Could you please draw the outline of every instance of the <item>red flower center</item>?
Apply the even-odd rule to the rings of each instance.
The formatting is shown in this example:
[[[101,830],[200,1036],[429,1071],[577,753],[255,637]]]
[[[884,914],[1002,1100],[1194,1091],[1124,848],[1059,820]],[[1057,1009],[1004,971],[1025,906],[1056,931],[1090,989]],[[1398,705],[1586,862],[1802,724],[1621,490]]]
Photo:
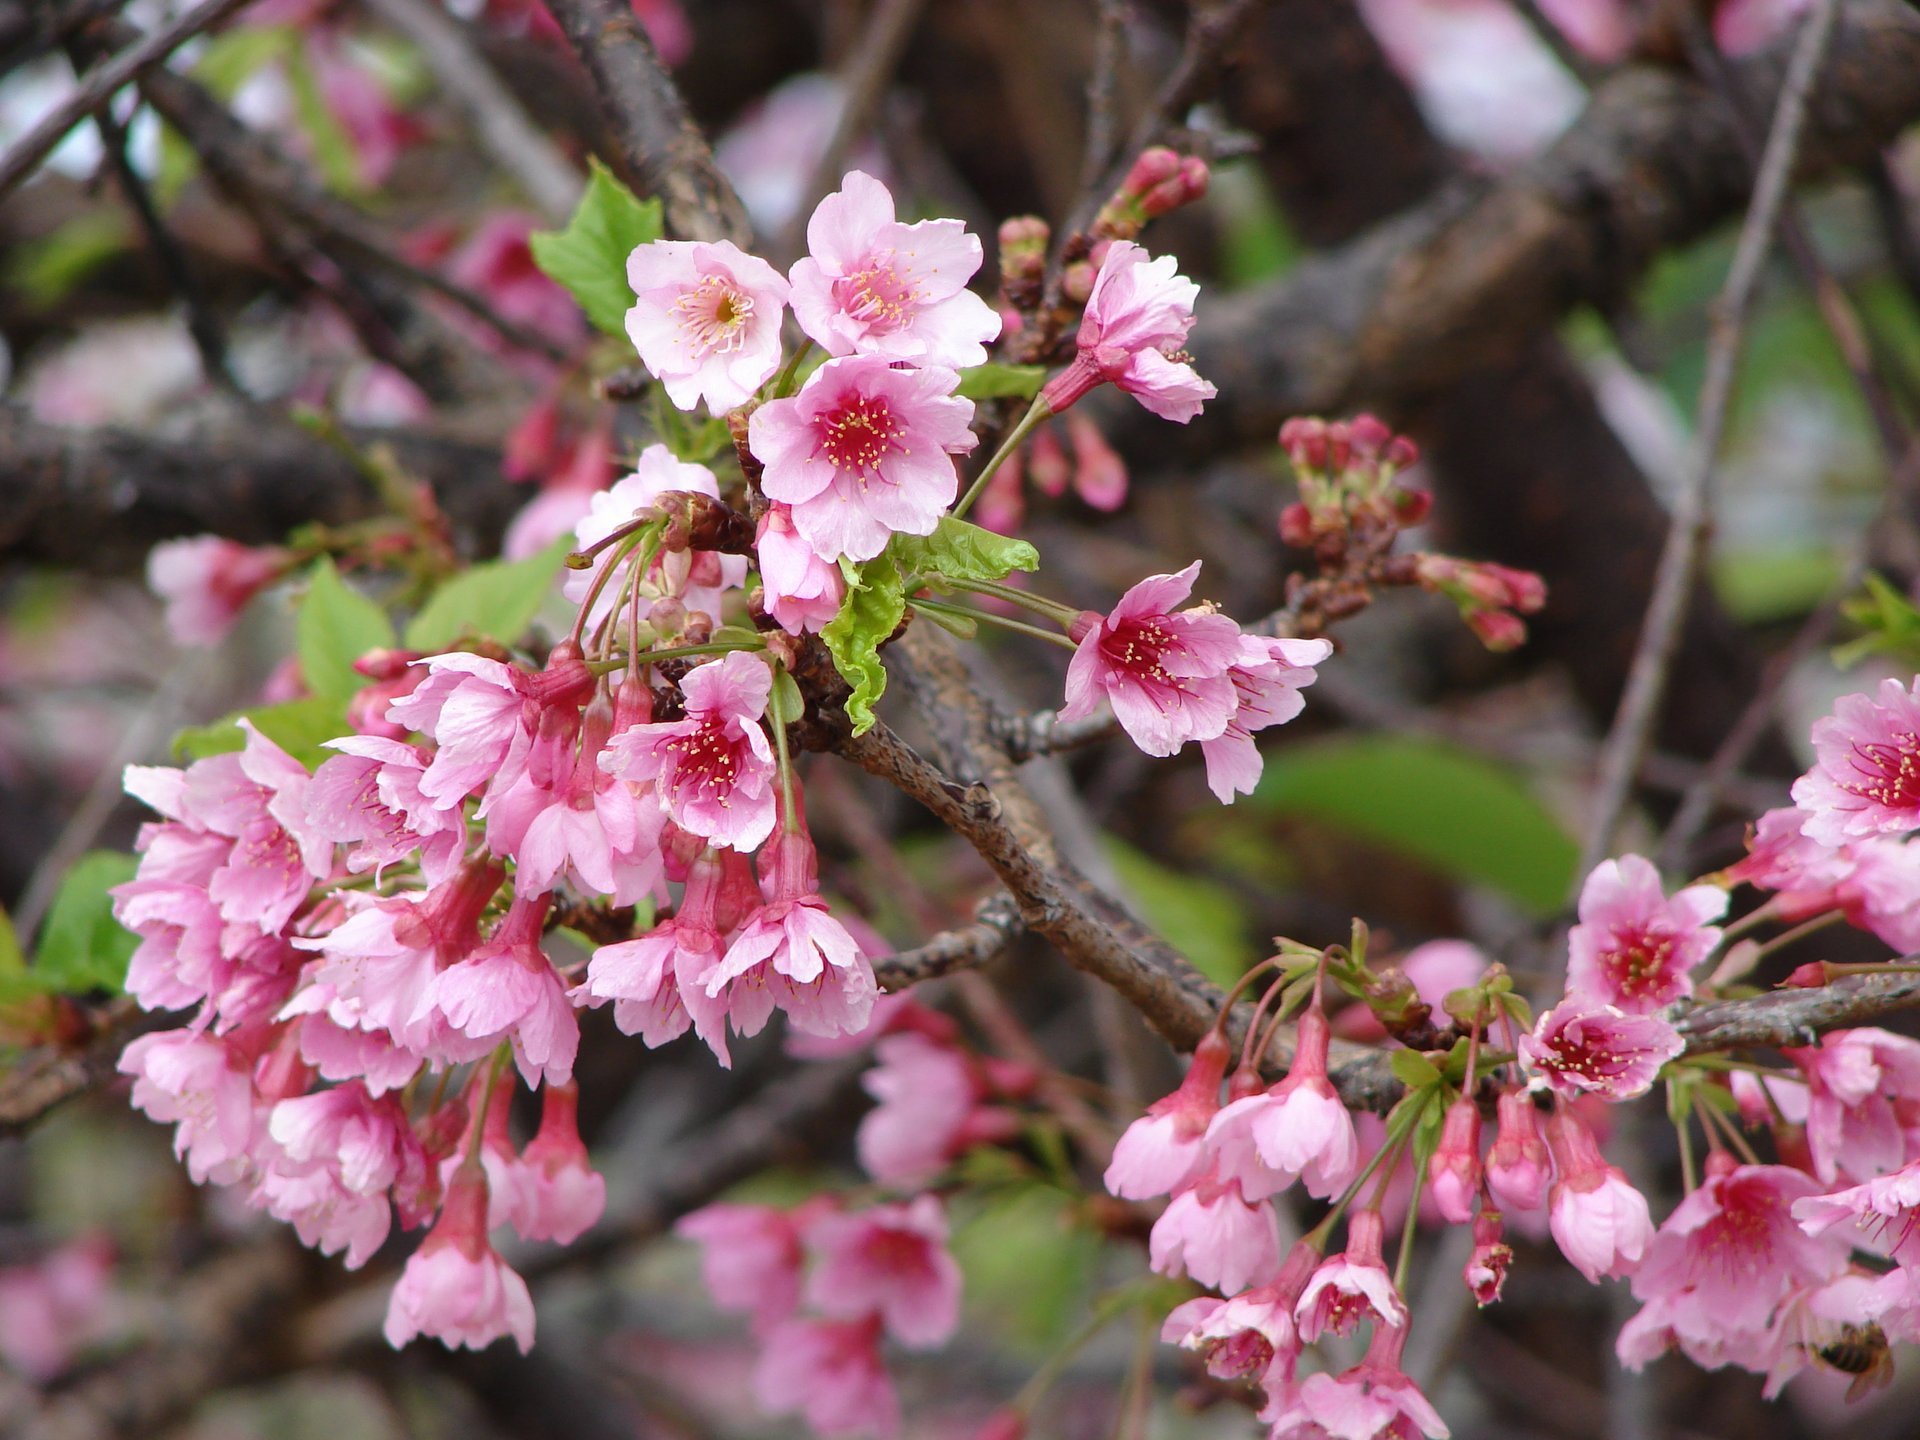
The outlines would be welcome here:
[[[843,396],[837,407],[821,415],[816,422],[822,451],[836,469],[856,471],[864,479],[890,454],[907,435],[907,429],[895,419],[886,400],[882,397],[851,394]]]
[[[1889,742],[1859,742],[1852,748],[1851,767],[1860,778],[1855,781],[1839,781],[1839,788],[1881,806],[1897,809],[1920,809],[1920,735],[1907,731],[1896,734]]]

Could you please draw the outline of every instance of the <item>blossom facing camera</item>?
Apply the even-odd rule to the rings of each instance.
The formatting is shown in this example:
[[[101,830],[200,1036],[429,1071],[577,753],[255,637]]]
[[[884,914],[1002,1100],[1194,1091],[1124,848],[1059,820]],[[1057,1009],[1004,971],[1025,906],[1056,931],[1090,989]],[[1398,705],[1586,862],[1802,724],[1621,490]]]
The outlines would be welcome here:
[[[627,279],[638,300],[625,314],[626,329],[645,366],[658,378],[675,406],[688,411],[703,400],[715,413],[741,405],[778,370],[781,356],[780,331],[789,291],[788,282],[768,263],[728,242],[658,240],[634,249],[627,262]]]

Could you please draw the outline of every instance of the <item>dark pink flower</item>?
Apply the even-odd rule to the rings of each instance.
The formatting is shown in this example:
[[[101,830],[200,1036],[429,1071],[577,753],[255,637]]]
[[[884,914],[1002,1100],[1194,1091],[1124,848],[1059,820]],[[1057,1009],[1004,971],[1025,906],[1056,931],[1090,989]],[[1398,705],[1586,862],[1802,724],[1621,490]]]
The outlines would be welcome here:
[[[815,1223],[805,1238],[817,1261],[805,1290],[809,1303],[826,1316],[850,1320],[877,1313],[891,1336],[914,1348],[936,1348],[950,1338],[957,1325],[961,1290],[961,1272],[946,1247],[948,1225],[939,1200],[923,1193],[906,1205],[880,1205],[862,1212],[830,1215]]]
[[[998,336],[1002,324],[996,312],[965,286],[981,264],[982,245],[958,220],[944,219],[905,224],[896,221],[893,197],[884,184],[860,170],[848,171],[839,190],[821,200],[807,224],[809,254],[795,263],[790,272],[794,313],[802,329],[830,355],[873,354],[900,361],[958,369],[986,363],[984,343]]]
[[[861,1121],[856,1136],[857,1153],[868,1174],[885,1185],[914,1186],[927,1183],[960,1151],[977,1099],[972,1073],[962,1052],[921,1034],[910,1032],[884,1037],[875,1046],[877,1063],[862,1076],[862,1086],[879,1102]]]
[[[801,536],[794,523],[790,507],[772,502],[760,520],[756,544],[765,610],[781,627],[794,634],[818,631],[838,614],[846,594],[845,580],[838,566],[820,558]]]
[[[1562,1106],[1547,1123],[1547,1138],[1558,1172],[1549,1200],[1549,1225],[1554,1238],[1567,1258],[1594,1284],[1604,1276],[1631,1275],[1652,1241],[1654,1232],[1645,1198],[1628,1183],[1622,1171],[1606,1163],[1590,1131]]]
[[[208,647],[217,643],[231,630],[244,606],[261,590],[286,574],[292,561],[288,551],[277,548],[250,547],[211,535],[159,543],[150,552],[147,564],[147,585],[164,602],[166,626],[177,644]]]
[[[1834,714],[1816,721],[1811,730],[1817,758],[1815,767],[1793,785],[1793,800],[1806,813],[1805,832],[1810,839],[1830,847],[1886,834],[1903,834],[1920,828],[1920,677],[1909,690],[1894,679],[1883,680],[1876,697],[1856,693],[1838,700]]]
[[[1282,1402],[1262,1412],[1262,1418],[1271,1421],[1276,1440],[1411,1440],[1416,1433],[1432,1440],[1446,1440],[1451,1433],[1427,1399],[1399,1367],[1407,1333],[1402,1327],[1377,1326],[1363,1362],[1339,1375],[1316,1374],[1289,1390]]]
[[[1461,1225],[1472,1219],[1478,1207],[1481,1177],[1480,1146],[1481,1123],[1477,1103],[1465,1094],[1448,1108],[1438,1144],[1428,1162],[1428,1194],[1446,1222]]]
[[[749,448],[765,467],[761,484],[766,497],[789,505],[794,525],[820,559],[866,561],[880,554],[894,534],[930,535],[959,492],[954,456],[973,449],[973,402],[953,395],[959,375],[941,366],[896,370],[883,355],[856,355],[828,361],[811,375],[797,396],[770,401],[754,411],[749,424]]]
[[[1274,1280],[1280,1264],[1277,1221],[1271,1204],[1247,1200],[1237,1180],[1222,1180],[1212,1167],[1175,1195],[1152,1228],[1149,1239],[1151,1269],[1168,1276],[1190,1275],[1194,1280],[1229,1294]]]
[[[1494,1199],[1506,1209],[1526,1212],[1538,1209],[1545,1200],[1552,1172],[1550,1155],[1540,1133],[1538,1112],[1528,1091],[1504,1090],[1497,1100],[1498,1133],[1485,1161],[1485,1179]]]
[[[1175,1091],[1150,1105],[1144,1115],[1130,1124],[1117,1143],[1103,1180],[1108,1191],[1119,1198],[1142,1200],[1171,1193],[1190,1180],[1202,1160],[1208,1126],[1220,1108],[1220,1088],[1233,1053],[1230,1044],[1218,1030],[1209,1030],[1196,1047],[1188,1073]]]
[[[1303,1241],[1294,1244],[1274,1281],[1225,1300],[1205,1296],[1180,1304],[1170,1313],[1162,1328],[1161,1341],[1202,1353],[1209,1373],[1219,1379],[1247,1378],[1269,1387],[1291,1384],[1302,1345],[1293,1312],[1321,1257],[1317,1249]]]
[[[1502,1224],[1500,1211],[1482,1208],[1474,1218],[1472,1235],[1474,1247],[1463,1270],[1463,1280],[1481,1308],[1499,1300],[1513,1255],[1512,1249],[1502,1239]]]
[[[780,328],[789,291],[788,282],[764,261],[728,242],[658,240],[634,249],[627,262],[627,279],[638,300],[625,316],[626,331],[647,368],[659,379],[674,405],[687,411],[703,400],[716,414],[742,404],[779,369],[781,355]]]
[[[722,1308],[752,1315],[757,1325],[765,1326],[789,1317],[799,1304],[804,1260],[799,1223],[789,1212],[765,1205],[715,1203],[687,1215],[675,1224],[674,1232],[701,1245],[702,1275],[714,1302]]]
[[[1853,1181],[1868,1180],[1898,1168],[1909,1158],[1907,1136],[1898,1107],[1920,1099],[1920,1042],[1877,1027],[1860,1027],[1826,1034],[1818,1046],[1786,1048],[1783,1052],[1800,1070],[1807,1080],[1806,1136],[1817,1178],[1830,1185],[1840,1176]]]
[[[460,1038],[443,1057],[452,1062],[477,1059],[505,1039],[511,1041],[518,1069],[528,1085],[566,1083],[571,1077],[579,1039],[578,1025],[565,987],[538,943],[551,897],[518,895],[492,935],[466,958],[439,972],[432,982],[427,1002]]]
[[[761,725],[773,681],[767,664],[756,656],[736,650],[697,666],[681,679],[685,719],[636,725],[613,737],[601,755],[600,765],[618,778],[635,782],[653,781],[668,816],[683,829],[725,847],[742,850],[756,849],[772,831],[775,815],[775,768],[771,743]]]
[[[1112,382],[1160,417],[1186,424],[1217,392],[1214,386],[1197,375],[1182,348],[1193,322],[1192,308],[1200,287],[1177,273],[1177,262],[1171,255],[1149,260],[1144,249],[1129,241],[1112,242],[1093,282],[1077,339],[1078,351],[1072,364],[1043,387],[1039,398],[1058,414],[1102,382]]]
[[[1703,962],[1720,939],[1720,930],[1705,923],[1723,916],[1728,896],[1720,887],[1704,885],[1685,888],[1669,900],[1650,861],[1631,855],[1598,864],[1583,885],[1579,905],[1580,923],[1570,931],[1567,992],[1633,1014],[1648,1014],[1694,993],[1690,972]]]
[[[487,214],[446,260],[446,274],[454,283],[485,297],[500,314],[571,348],[585,338],[580,305],[557,283],[543,272],[533,257],[528,237],[541,223],[533,214],[497,209]],[[497,334],[476,322],[469,326],[462,315],[461,328],[490,349],[506,343]]]
[[[1313,1343],[1324,1333],[1347,1334],[1364,1319],[1384,1326],[1405,1326],[1408,1312],[1383,1262],[1384,1224],[1378,1209],[1354,1210],[1349,1219],[1347,1250],[1324,1260],[1315,1270],[1296,1304],[1294,1316],[1302,1342]]]
[[[899,1402],[879,1353],[881,1325],[878,1315],[845,1321],[790,1319],[774,1326],[766,1335],[754,1379],[756,1395],[763,1409],[774,1414],[803,1412],[807,1425],[821,1437],[872,1435],[881,1440],[892,1440],[899,1430]]]
[[[576,995],[583,1004],[614,1000],[616,1023],[625,1034],[639,1034],[649,1046],[660,1046],[693,1026],[724,1067],[731,1065],[726,1033],[727,1007],[706,995],[706,981],[720,961],[724,948],[717,912],[723,869],[716,852],[709,851],[692,865],[681,901],[674,914],[637,939],[599,947],[589,963],[587,978]]]
[[[1654,1015],[1628,1015],[1617,1008],[1574,995],[1540,1017],[1531,1033],[1519,1038],[1521,1060],[1539,1083],[1568,1098],[1590,1091],[1613,1101],[1633,1098],[1648,1091],[1665,1063],[1681,1053],[1685,1043],[1672,1025]]]
[[[1262,1199],[1302,1180],[1310,1196],[1329,1199],[1347,1185],[1359,1165],[1358,1143],[1351,1116],[1327,1077],[1329,1029],[1322,1011],[1312,1007],[1301,1015],[1294,1061],[1286,1077],[1266,1091],[1232,1101],[1210,1122],[1206,1142],[1217,1158],[1222,1177],[1237,1180],[1248,1199]]]
[[[1332,642],[1322,639],[1281,639],[1242,635],[1242,658],[1228,669],[1238,705],[1224,732],[1201,742],[1209,787],[1222,803],[1232,803],[1236,794],[1253,792],[1264,766],[1252,733],[1293,719],[1305,706],[1299,691],[1317,679],[1314,667],[1332,654]]]
[[[1201,563],[1197,561],[1177,573],[1151,576],[1131,587],[1107,615],[1085,614],[1073,629],[1077,647],[1066,677],[1066,702],[1058,714],[1067,721],[1091,717],[1102,698],[1110,702],[1121,727],[1149,756],[1170,756],[1189,740],[1208,740],[1222,735],[1239,710],[1239,694],[1230,671],[1243,660],[1242,634],[1235,622],[1205,605],[1174,611],[1191,593]]]
[[[478,1167],[463,1166],[455,1170],[439,1220],[409,1260],[393,1292],[383,1329],[386,1340],[397,1349],[423,1333],[452,1348],[482,1349],[509,1333],[523,1354],[530,1350],[534,1339],[535,1313],[525,1281],[494,1251],[487,1234],[488,1186]]]

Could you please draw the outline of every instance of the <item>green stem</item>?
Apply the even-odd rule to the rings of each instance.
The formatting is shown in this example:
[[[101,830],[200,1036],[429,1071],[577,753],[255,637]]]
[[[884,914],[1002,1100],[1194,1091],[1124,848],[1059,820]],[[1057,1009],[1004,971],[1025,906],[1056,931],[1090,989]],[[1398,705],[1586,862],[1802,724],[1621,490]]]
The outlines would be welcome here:
[[[775,745],[782,800],[782,826],[785,834],[797,834],[799,827],[795,814],[793,788],[793,776],[785,725],[777,715],[769,715]],[[784,669],[775,661],[776,677]]]
[[[1749,971],[1768,956],[1787,946],[1843,919],[1845,914],[1838,908],[1813,917],[1759,945],[1753,957],[1753,964],[1748,967]]]
[[[1036,1368],[1035,1372],[1016,1395],[1008,1407],[1028,1417],[1053,1381],[1080,1351],[1116,1319],[1130,1310],[1138,1308],[1163,1290],[1164,1283],[1156,1278],[1119,1289],[1095,1306],[1087,1322]]]
[[[1323,1219],[1303,1238],[1323,1252],[1328,1236],[1371,1177],[1390,1157],[1396,1164],[1399,1153],[1418,1122],[1427,1102],[1424,1098],[1420,1105],[1411,1105],[1404,1099],[1389,1116],[1385,1141]]]
[[[957,605],[916,597],[908,602],[911,607],[962,620],[989,623],[1011,631],[1026,634],[1071,651],[1077,648],[1068,638],[1061,634],[1006,617]]]
[[[1014,452],[1032,430],[1052,413],[1043,400],[1036,397],[1029,409],[1004,440],[951,512],[955,519],[964,518],[999,468]]]
[[[956,590],[967,591],[989,596],[1054,619],[1064,627],[1070,626],[1084,612],[1076,607],[996,582],[942,577],[942,583]]]
[[[771,398],[784,398],[792,393],[799,368],[814,347],[814,342],[808,338],[799,347],[775,380]]]

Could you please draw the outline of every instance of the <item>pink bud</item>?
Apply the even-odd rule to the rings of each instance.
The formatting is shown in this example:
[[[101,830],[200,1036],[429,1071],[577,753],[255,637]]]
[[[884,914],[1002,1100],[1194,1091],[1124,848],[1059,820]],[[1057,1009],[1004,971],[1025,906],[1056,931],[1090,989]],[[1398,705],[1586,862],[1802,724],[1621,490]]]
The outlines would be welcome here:
[[[1512,1258],[1512,1249],[1501,1240],[1502,1228],[1500,1212],[1494,1210],[1483,1210],[1475,1217],[1473,1229],[1474,1248],[1462,1275],[1477,1304],[1483,1307],[1499,1299]]]
[[[1481,1174],[1479,1157],[1480,1117],[1477,1107],[1470,1097],[1464,1095],[1448,1109],[1438,1146],[1429,1159],[1428,1176],[1431,1193],[1439,1212],[1449,1223],[1460,1224],[1472,1219],[1477,1205]]]
[[[1302,549],[1311,548],[1316,540],[1312,511],[1302,502],[1293,502],[1284,508],[1281,514],[1278,527],[1280,536],[1287,545]]]
[[[1537,1210],[1544,1200],[1551,1171],[1549,1153],[1540,1133],[1537,1111],[1528,1093],[1513,1089],[1502,1094],[1497,1103],[1499,1133],[1486,1161],[1485,1176],[1489,1189],[1504,1208],[1525,1211]]]

